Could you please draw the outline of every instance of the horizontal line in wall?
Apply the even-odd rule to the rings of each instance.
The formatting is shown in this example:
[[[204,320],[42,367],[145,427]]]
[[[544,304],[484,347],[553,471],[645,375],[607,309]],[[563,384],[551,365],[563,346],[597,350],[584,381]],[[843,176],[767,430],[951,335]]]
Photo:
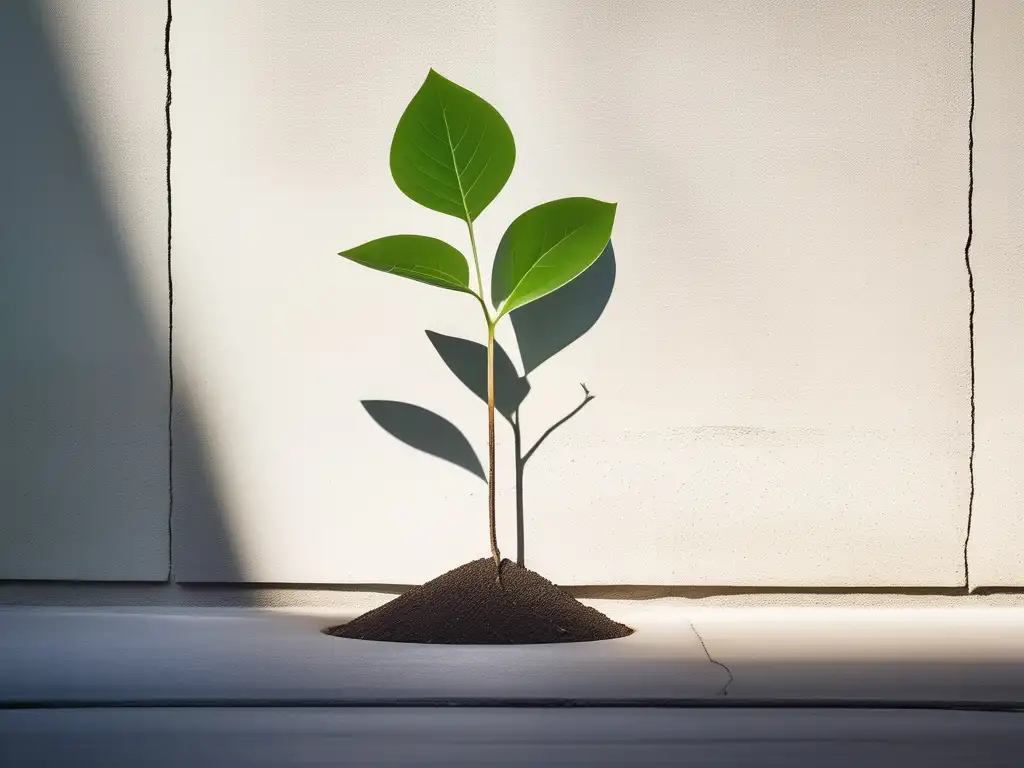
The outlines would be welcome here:
[[[643,599],[667,597],[679,597],[697,599],[708,597],[756,595],[864,595],[955,596],[1007,594],[1024,594],[1024,587],[976,587],[969,592],[964,586],[934,587],[896,586],[892,587],[862,586],[821,587],[817,586],[724,586],[612,584],[608,585],[574,585],[561,587],[576,598],[595,599]],[[390,583],[242,582],[168,582],[36,579],[0,579],[0,591],[5,587],[44,590],[68,589],[163,591],[190,591],[197,592],[219,590],[232,592],[255,591],[319,591],[365,593],[401,594],[419,585]]]
[[[379,603],[379,595],[399,595],[412,585],[396,584],[194,583],[82,581],[0,580],[0,606],[166,608],[255,608],[336,610],[346,613],[366,610],[368,603]],[[1024,607],[1024,588],[975,588],[969,593],[962,587],[840,587],[820,588],[779,587],[628,585],[567,586],[566,591],[579,599],[645,601],[669,598],[690,602],[693,606],[722,607],[924,607],[941,608],[964,607]]]

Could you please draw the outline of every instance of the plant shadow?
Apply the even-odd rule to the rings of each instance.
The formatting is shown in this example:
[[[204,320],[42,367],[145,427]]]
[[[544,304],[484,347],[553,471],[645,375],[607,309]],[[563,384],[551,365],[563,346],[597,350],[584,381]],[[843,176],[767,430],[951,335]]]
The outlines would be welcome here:
[[[576,341],[594,326],[605,310],[615,284],[616,264],[613,246],[610,241],[592,266],[567,285],[509,314],[524,372],[521,376],[501,344],[495,344],[495,410],[509,423],[514,439],[517,552],[517,564],[525,568],[524,474],[527,463],[551,434],[578,414],[594,397],[583,383],[583,398],[577,406],[542,432],[533,445],[524,451],[522,436],[522,405],[532,388],[528,378],[539,366]],[[438,414],[423,407],[400,401],[364,400],[362,404],[374,421],[395,438],[413,448],[459,466],[487,482],[485,471],[467,438],[454,424]],[[449,370],[477,397],[487,403],[487,349],[484,344],[427,330],[428,339]]]

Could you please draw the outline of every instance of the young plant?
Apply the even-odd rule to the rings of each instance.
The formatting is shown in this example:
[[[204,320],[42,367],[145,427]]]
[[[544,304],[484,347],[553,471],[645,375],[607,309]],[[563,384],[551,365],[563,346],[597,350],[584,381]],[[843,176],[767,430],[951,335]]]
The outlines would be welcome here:
[[[466,222],[474,267],[475,287],[471,286],[468,260],[458,249],[438,239],[414,234],[389,235],[339,253],[344,257],[368,267],[473,296],[482,310],[487,338],[488,469],[488,511],[491,552],[500,582],[500,553],[497,542],[495,520],[495,404],[494,371],[495,330],[500,320],[512,311],[541,298],[572,281],[596,262],[610,239],[617,204],[581,197],[562,198],[536,206],[514,219],[501,238],[494,257],[489,305],[485,293],[473,223],[501,191],[513,171],[516,153],[512,131],[497,110],[483,99],[431,70],[399,120],[390,148],[390,172],[399,189],[416,203]]]

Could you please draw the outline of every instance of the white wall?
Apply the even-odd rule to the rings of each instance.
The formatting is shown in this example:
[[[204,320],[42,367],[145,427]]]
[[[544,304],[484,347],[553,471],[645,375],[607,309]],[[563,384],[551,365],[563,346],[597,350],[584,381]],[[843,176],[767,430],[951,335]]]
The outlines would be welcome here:
[[[969,2],[764,3],[760,2],[319,2],[174,0],[172,33],[175,376],[173,570],[177,581],[416,583],[487,551],[486,486],[467,471],[410,449],[377,427],[359,404],[362,399],[400,399],[431,409],[458,425],[485,460],[485,408],[444,368],[424,330],[482,340],[478,310],[465,298],[366,270],[337,257],[339,250],[385,234],[418,231],[468,249],[464,227],[405,199],[390,179],[386,157],[395,122],[431,66],[486,98],[504,114],[517,138],[517,167],[506,189],[477,223],[486,266],[504,227],[526,207],[576,193],[617,201],[614,292],[594,329],[529,376],[533,387],[522,413],[526,446],[580,402],[582,380],[597,397],[546,441],[525,470],[526,563],[557,582],[777,586],[955,586],[964,583],[963,546],[970,490],[970,379],[966,264],[970,8]],[[1013,221],[1021,181],[1012,126],[1020,117],[1014,47],[1024,8],[994,1],[978,3],[975,225],[978,424],[971,584],[1022,585],[1020,491],[1012,479],[1024,424],[1014,425],[1024,378],[1012,342],[1020,335]],[[51,11],[91,139],[124,240],[141,317],[159,361],[167,309],[164,267],[163,2],[94,1]],[[79,519],[68,502],[15,507],[0,555],[0,577],[142,578],[123,557],[136,540],[154,554],[145,573],[166,572],[166,462],[166,440],[166,385],[131,379],[133,392],[145,391],[150,426],[121,467],[145,467],[145,488],[106,481],[61,491],[103,512]],[[511,432],[499,426],[499,536],[505,556],[516,557]],[[127,534],[115,523],[138,509],[140,530]],[[49,433],[28,420],[22,443]],[[515,357],[516,342],[508,325],[498,336]],[[111,407],[123,419],[132,400],[119,395]],[[53,483],[29,475],[33,493]],[[76,556],[104,568],[75,569]]]
[[[542,200],[580,193],[620,202],[613,238],[619,273],[609,307],[591,333],[537,371],[523,418],[528,440],[575,405],[584,380],[597,399],[545,444],[526,471],[527,564],[563,583],[954,585],[963,581],[961,550],[966,519],[969,380],[965,268],[969,7],[966,3],[765,4],[516,2],[316,3],[188,2],[175,4],[175,244],[177,325],[184,376],[197,401],[245,578],[279,582],[415,582],[487,551],[484,485],[468,473],[406,448],[379,429],[358,404],[362,398],[408,399],[455,421],[483,454],[484,410],[452,377],[423,338],[424,329],[481,338],[472,301],[360,269],[333,254],[370,238],[406,230],[434,235],[466,248],[463,228],[406,200],[390,181],[386,156],[396,120],[431,66],[494,102],[518,137],[518,166],[503,194],[479,221],[479,240],[488,255],[511,217]],[[501,433],[501,540],[514,556],[509,433]],[[182,579],[220,578],[219,564],[193,551]],[[176,519],[183,543],[206,512],[182,508]]]
[[[1024,351],[1024,147],[1020,144],[1024,129],[1024,74],[1020,67],[1021,43],[1024,38],[1024,4],[1007,1],[980,3],[977,17],[975,159],[975,211],[973,257],[976,274],[977,389],[976,490],[970,557],[973,584],[994,586],[1019,586],[1024,584]]]
[[[166,287],[163,95],[165,88],[162,42],[165,13],[162,4],[133,2],[34,3],[18,0],[0,5],[0,305],[0,578],[164,580],[168,571]]]

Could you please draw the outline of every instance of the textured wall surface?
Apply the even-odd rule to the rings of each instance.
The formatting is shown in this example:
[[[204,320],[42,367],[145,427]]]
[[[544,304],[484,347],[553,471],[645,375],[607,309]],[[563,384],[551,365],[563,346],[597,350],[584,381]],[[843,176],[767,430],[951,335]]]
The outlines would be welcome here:
[[[510,183],[476,224],[486,274],[503,229],[520,212],[545,200],[581,194],[619,203],[613,247],[574,293],[574,316],[563,324],[541,311],[499,331],[499,340],[532,385],[521,413],[522,453],[582,402],[582,381],[595,397],[548,436],[524,469],[525,564],[561,584],[949,587],[964,585],[964,540],[971,497],[971,383],[967,265],[971,3],[938,0],[832,3],[404,0],[400,2],[245,0],[172,0],[174,421],[169,435],[165,0],[17,0],[0,6],[0,415],[0,579],[275,582],[285,585],[414,583],[487,552],[486,485],[471,472],[408,447],[373,422],[360,400],[404,400],[435,412],[456,425],[486,461],[486,409],[446,368],[424,331],[485,340],[473,300],[360,268],[336,252],[376,237],[405,231],[437,236],[468,252],[465,226],[405,199],[389,177],[388,150],[395,123],[431,66],[499,108],[515,133],[518,157]],[[1024,6],[1010,0],[979,0],[976,25],[973,232],[976,416],[970,585],[1024,587],[1024,357],[1022,79],[1018,62]],[[513,433],[499,421],[499,538],[505,557],[518,555]],[[590,331],[550,359],[539,359],[596,319]],[[170,520],[168,454],[172,449],[174,502]]]
[[[976,59],[975,186],[973,261],[976,280],[976,494],[970,554],[972,584],[982,586],[1024,586],[1024,315],[1024,149],[1020,140],[1024,132],[1024,73],[1020,67],[1021,43],[1024,38],[1024,4],[1013,2],[985,2],[978,5]]]
[[[525,207],[578,193],[620,203],[613,239],[617,271],[611,302],[591,332],[536,370],[522,416],[526,445],[579,402],[581,380],[597,397],[550,438],[531,460],[525,475],[526,563],[559,582],[784,585],[959,585],[970,482],[968,296],[965,264],[970,5],[946,2],[767,3],[475,2],[343,3],[219,2],[177,1],[173,23],[175,323],[181,387],[201,422],[201,446],[216,492],[193,492],[191,470],[176,477],[175,565],[180,580],[241,579],[282,582],[417,582],[487,551],[484,485],[469,472],[407,448],[379,428],[360,407],[361,398],[409,400],[454,421],[484,456],[485,408],[443,367],[423,330],[482,339],[472,300],[362,269],[335,256],[342,248],[401,231],[435,235],[466,249],[465,228],[404,198],[389,179],[387,154],[393,126],[430,66],[486,97],[504,114],[517,138],[518,165],[505,191],[479,220],[478,235],[486,263],[507,223]],[[501,542],[515,556],[510,432],[499,431]],[[206,546],[216,516],[230,546]]]
[[[163,4],[133,0],[72,3],[39,3],[17,0],[0,4],[0,314],[0,578],[160,580],[166,578],[168,563],[166,304],[165,215]]]

